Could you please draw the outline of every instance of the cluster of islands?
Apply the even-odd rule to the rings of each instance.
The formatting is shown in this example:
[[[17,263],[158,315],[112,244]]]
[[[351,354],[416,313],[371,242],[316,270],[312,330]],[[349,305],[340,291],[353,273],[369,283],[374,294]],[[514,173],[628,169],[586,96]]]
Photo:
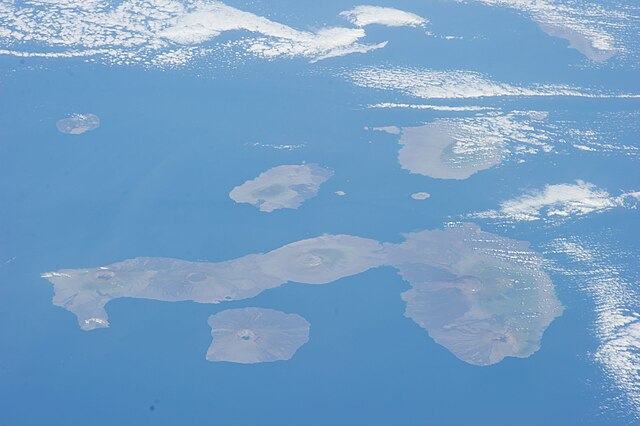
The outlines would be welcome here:
[[[443,229],[405,234],[405,241],[399,244],[381,242],[349,235],[326,235],[294,242],[266,253],[252,254],[222,262],[194,262],[172,258],[140,257],[94,268],[66,269],[42,274],[54,287],[53,303],[75,314],[82,330],[91,330],[108,327],[108,316],[105,307],[109,301],[119,298],[142,298],[169,302],[186,301],[216,304],[228,301],[249,299],[266,290],[291,282],[303,285],[322,285],[375,268],[393,267],[412,288],[399,296],[406,302],[405,315],[427,331],[436,342],[467,363],[482,366],[496,364],[506,357],[528,357],[539,349],[543,332],[562,311],[551,281],[543,269],[541,256],[529,249],[528,244],[482,231],[475,224],[456,224]],[[289,359],[308,339],[309,327],[303,318],[279,312],[246,308],[220,312],[209,319],[213,340],[206,356],[209,361],[252,363]]]
[[[433,340],[467,363],[482,366],[495,364],[507,357],[528,357],[539,349],[543,332],[562,311],[552,283],[542,266],[542,258],[525,243],[482,231],[476,224],[460,223],[438,230],[429,230],[405,234],[402,244],[386,243],[350,235],[324,235],[291,243],[266,253],[252,254],[221,262],[195,262],[172,258],[138,257],[95,268],[66,269],[42,274],[54,287],[53,303],[75,314],[81,329],[90,330],[109,327],[106,305],[115,298],[138,298],[170,302],[187,301],[212,304],[253,298],[264,291],[290,282],[305,285],[322,285],[375,268],[393,267],[412,288],[399,295],[406,304],[405,316],[427,331]],[[309,339],[310,324],[299,315],[260,308],[250,307],[222,311],[208,318],[213,341],[206,354],[206,360],[248,364],[290,359]],[[465,145],[458,142],[470,138],[473,128],[464,123],[437,121],[423,126],[411,128],[373,128],[400,136],[399,162],[408,171],[442,179],[465,179],[480,170],[494,166],[502,160],[504,140],[495,140],[478,153],[478,144]],[[266,214],[281,209],[297,209],[307,200],[317,195],[321,185],[335,174],[332,170],[316,164],[276,166],[232,189],[228,196],[237,203],[248,203]],[[58,122],[57,127],[62,133],[79,134],[98,128],[100,121],[94,114],[75,114]],[[426,200],[431,196],[424,191],[411,194],[413,200]]]

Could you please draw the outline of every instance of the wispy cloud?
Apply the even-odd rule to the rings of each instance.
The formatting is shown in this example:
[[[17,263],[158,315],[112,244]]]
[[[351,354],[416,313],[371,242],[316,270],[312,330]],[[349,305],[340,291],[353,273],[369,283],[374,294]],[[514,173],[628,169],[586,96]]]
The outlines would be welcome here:
[[[618,207],[624,207],[635,208],[637,203],[640,199],[640,192],[626,192],[616,196],[610,194],[605,190],[590,183],[579,180],[574,183],[557,184],[547,185],[541,190],[537,190],[507,201],[501,202],[499,209],[470,214],[474,218],[504,220],[513,222],[563,219],[573,217],[583,216],[593,213],[600,213]]]
[[[363,67],[355,70],[347,70],[342,74],[347,80],[358,86],[377,89],[395,91],[418,98],[427,99],[462,99],[492,97],[542,97],[557,96],[598,98],[603,97],[617,97],[621,98],[638,97],[632,94],[612,94],[589,89],[578,88],[567,85],[549,84],[538,84],[525,86],[495,81],[485,74],[463,70],[451,70],[439,71],[428,69],[400,67]]]

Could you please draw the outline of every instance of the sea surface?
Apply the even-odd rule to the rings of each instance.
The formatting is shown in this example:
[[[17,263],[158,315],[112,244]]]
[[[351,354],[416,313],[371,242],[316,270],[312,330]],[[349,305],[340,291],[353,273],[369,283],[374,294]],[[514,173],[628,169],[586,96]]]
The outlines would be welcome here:
[[[579,53],[566,49],[566,42],[543,35],[534,23],[515,18],[505,10],[432,4],[420,12],[460,37],[474,37],[477,23],[500,19],[503,25],[482,25],[483,39],[444,46],[432,38],[417,39],[413,29],[370,29],[370,39],[390,40],[388,49],[311,64],[305,59],[217,65],[210,59],[186,68],[167,70],[107,65],[69,58],[62,60],[2,57],[0,71],[0,343],[0,425],[107,424],[278,424],[282,425],[373,424],[514,424],[632,424],[639,416],[624,390],[616,386],[594,358],[599,346],[593,293],[573,271],[581,267],[553,249],[549,242],[571,237],[588,247],[591,237],[612,251],[607,259],[635,293],[638,289],[638,210],[622,208],[568,220],[515,223],[474,219],[486,231],[528,242],[548,259],[547,267],[565,311],[545,332],[540,350],[528,359],[508,358],[494,366],[476,367],[459,360],[405,316],[400,293],[410,289],[393,268],[384,266],[322,286],[290,283],[247,300],[212,305],[122,298],[108,303],[110,328],[84,332],[71,313],[51,304],[53,288],[40,274],[65,268],[92,268],[143,255],[216,262],[272,250],[288,243],[325,234],[348,234],[385,242],[402,242],[402,234],[468,220],[468,214],[496,208],[501,202],[546,185],[584,180],[615,194],[640,189],[640,172],[636,153],[571,151],[569,142],[554,141],[555,150],[513,158],[464,180],[440,180],[406,172],[398,163],[398,136],[364,129],[379,126],[415,127],[437,119],[474,114],[439,111],[367,108],[379,102],[431,103],[400,93],[356,87],[340,76],[347,70],[382,62],[407,67],[472,69],[510,83],[560,83],[640,94],[637,70],[577,66]],[[206,318],[224,309],[257,306],[298,314],[311,323],[310,339],[290,361],[250,365],[208,362],[204,357],[212,338]],[[608,143],[638,147],[638,99],[550,98],[469,99],[457,103],[502,109],[548,111],[550,120],[580,130],[597,129]],[[265,214],[249,204],[236,204],[227,195],[232,188],[277,165],[314,163],[336,172],[302,207]],[[315,11],[318,6],[284,2],[269,9],[273,16],[302,27],[308,16],[334,18],[335,13]],[[59,133],[55,123],[73,112],[99,115],[100,128],[78,136]],[[432,197],[416,201],[410,194],[425,191]],[[336,1],[336,11],[350,6]]]

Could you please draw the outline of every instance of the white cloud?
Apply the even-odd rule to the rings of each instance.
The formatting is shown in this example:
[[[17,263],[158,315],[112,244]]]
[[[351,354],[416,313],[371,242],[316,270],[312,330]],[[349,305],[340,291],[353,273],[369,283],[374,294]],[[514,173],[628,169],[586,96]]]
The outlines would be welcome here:
[[[232,7],[218,1],[164,0],[128,0],[115,4],[94,0],[64,0],[56,2],[48,0],[34,0],[24,4],[5,2],[0,5],[0,42],[5,47],[0,54],[28,57],[93,57],[119,64],[138,63],[161,66],[182,66],[195,58],[215,51],[212,47],[234,49],[242,55],[266,58],[289,57],[306,57],[313,61],[355,53],[364,53],[384,47],[386,43],[368,44],[360,42],[366,35],[364,28],[326,27],[314,31],[300,30],[255,14]],[[397,11],[389,18],[398,25],[403,18],[406,26],[418,21],[406,12]],[[213,40],[224,33],[243,30],[230,42],[218,44]]]
[[[388,7],[370,6],[360,5],[350,10],[341,12],[340,15],[349,20],[350,22],[359,27],[376,24],[392,27],[400,27],[404,26],[415,27],[425,27],[429,21],[416,14]]]
[[[359,69],[344,71],[343,76],[354,84],[361,87],[398,91],[418,98],[429,99],[460,99],[490,97],[534,97],[557,96],[584,97],[637,97],[637,95],[610,95],[564,85],[545,85],[519,86],[512,84],[493,81],[486,75],[476,72],[461,70],[438,71],[427,69],[392,67],[364,67]]]
[[[387,102],[383,103],[380,103],[368,105],[368,108],[385,109],[397,108],[414,109],[441,111],[461,112],[466,111],[480,111],[491,110],[495,109],[491,107],[471,106],[452,106],[440,105],[418,104],[396,103],[392,103]]]
[[[620,410],[627,413],[635,419],[640,421],[640,382],[637,377],[640,366],[640,297],[627,270],[617,259],[637,259],[638,253],[623,252],[599,235],[591,237],[557,238],[550,243],[546,256],[566,256],[570,262],[564,260],[556,267],[556,271],[574,278],[578,288],[593,300],[595,313],[594,334],[598,341],[598,347],[592,355],[595,362],[600,365],[608,382],[609,404],[603,404],[604,409]]]
[[[419,127],[406,127],[402,129],[402,136],[399,141],[401,147],[398,158],[402,167],[410,172],[440,179],[466,179],[478,172],[498,165],[510,155],[534,154],[541,151],[548,152],[554,149],[550,143],[552,133],[548,131],[545,123],[546,113],[538,111],[515,111],[508,113],[493,111],[472,117],[450,118],[439,119]]]
[[[170,26],[159,32],[159,36],[181,44],[198,44],[208,41],[227,31],[244,30],[266,37],[252,40],[247,50],[259,56],[270,58],[282,56],[294,57],[299,56],[317,58],[325,58],[358,52],[364,52],[381,47],[380,45],[362,45],[357,42],[366,36],[365,30],[358,28],[322,28],[316,32],[300,31],[257,15],[239,10],[221,3],[200,4],[194,11],[182,15],[172,20]]]
[[[640,192],[629,192],[614,196],[590,183],[579,180],[575,183],[546,185],[542,190],[534,191],[517,198],[500,203],[500,208],[472,214],[471,217],[489,219],[501,219],[511,221],[526,221],[549,220],[579,216],[606,211],[616,207],[634,207],[640,199]]]
[[[590,59],[596,61],[605,61],[617,53],[626,51],[621,40],[633,37],[640,22],[640,18],[621,8],[613,9],[611,4],[606,6],[586,0],[563,1],[559,0],[469,0],[492,6],[511,8],[527,16],[539,25],[542,30],[552,36],[564,39],[569,41],[569,47],[574,48]]]
[[[435,119],[422,125],[399,128],[392,123],[378,123],[377,127],[365,127],[365,130],[383,130],[394,129],[394,134],[399,134],[400,149],[398,158],[401,166],[410,172],[440,179],[466,179],[476,173],[495,167],[504,162],[525,163],[528,156],[535,155],[549,157],[557,155],[569,156],[610,155],[637,157],[640,151],[637,147],[621,143],[619,134],[612,130],[626,126],[636,118],[636,114],[610,113],[588,117],[589,127],[584,128],[584,119],[579,123],[567,120],[562,112],[550,113],[546,111],[523,110],[503,111],[497,108],[470,106],[451,107],[438,105],[382,103],[368,106],[371,108],[408,108],[431,109],[438,111],[467,112],[480,111],[475,114],[454,115]],[[628,193],[624,201],[633,202],[635,193]],[[492,210],[491,215],[499,214]]]

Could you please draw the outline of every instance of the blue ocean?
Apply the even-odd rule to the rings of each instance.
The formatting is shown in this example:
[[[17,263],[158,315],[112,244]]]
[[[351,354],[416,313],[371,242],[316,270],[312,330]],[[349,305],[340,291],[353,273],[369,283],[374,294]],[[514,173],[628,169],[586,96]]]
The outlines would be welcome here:
[[[416,29],[377,27],[366,30],[370,42],[390,41],[383,49],[310,63],[308,58],[247,60],[219,65],[209,56],[177,69],[107,64],[75,58],[0,57],[0,425],[428,425],[519,425],[632,424],[638,420],[636,408],[625,404],[625,391],[593,357],[602,343],[597,332],[598,304],[579,275],[566,273],[579,267],[550,248],[550,242],[587,236],[617,249],[601,261],[619,265],[619,276],[638,292],[638,210],[628,205],[555,223],[540,221],[511,223],[468,218],[471,213],[493,209],[533,188],[579,180],[593,183],[614,195],[639,188],[637,98],[513,97],[417,101],[410,93],[356,86],[340,76],[351,69],[382,64],[409,68],[468,69],[514,84],[564,84],[623,93],[640,93],[637,66],[587,66],[578,51],[566,48],[567,42],[542,33],[536,24],[506,10],[475,4],[402,2],[392,6],[430,17],[433,32],[463,37],[446,45],[440,38],[416,36]],[[527,359],[508,357],[495,365],[478,367],[459,360],[404,314],[405,304],[399,294],[411,288],[392,267],[382,266],[320,286],[291,283],[263,292],[254,298],[214,304],[122,298],[107,303],[110,328],[81,331],[73,314],[51,303],[54,289],[40,274],[67,268],[94,268],[143,255],[213,263],[269,251],[299,240],[330,234],[348,234],[384,242],[401,242],[402,234],[471,219],[485,231],[531,243],[532,250],[542,253],[564,311],[544,333],[540,350]],[[504,162],[464,180],[442,180],[408,172],[398,164],[398,135],[370,129],[385,126],[409,127],[476,113],[404,108],[369,108],[383,102],[548,111],[550,119],[585,132],[596,125],[608,144],[629,147],[627,156],[612,149],[596,153],[569,149],[569,136],[552,150]],[[207,362],[204,355],[212,339],[207,317],[228,308],[263,307],[301,315],[311,324],[309,340],[290,361],[245,365]],[[318,164],[335,172],[315,196],[296,209],[284,209],[268,214],[229,198],[229,190],[270,168],[289,164]],[[251,11],[295,27],[340,24],[334,12],[354,6],[347,1],[330,5],[256,2]],[[75,111],[99,115],[101,127],[81,135],[62,134],[55,122]],[[416,202],[411,193],[427,191],[431,198]]]

